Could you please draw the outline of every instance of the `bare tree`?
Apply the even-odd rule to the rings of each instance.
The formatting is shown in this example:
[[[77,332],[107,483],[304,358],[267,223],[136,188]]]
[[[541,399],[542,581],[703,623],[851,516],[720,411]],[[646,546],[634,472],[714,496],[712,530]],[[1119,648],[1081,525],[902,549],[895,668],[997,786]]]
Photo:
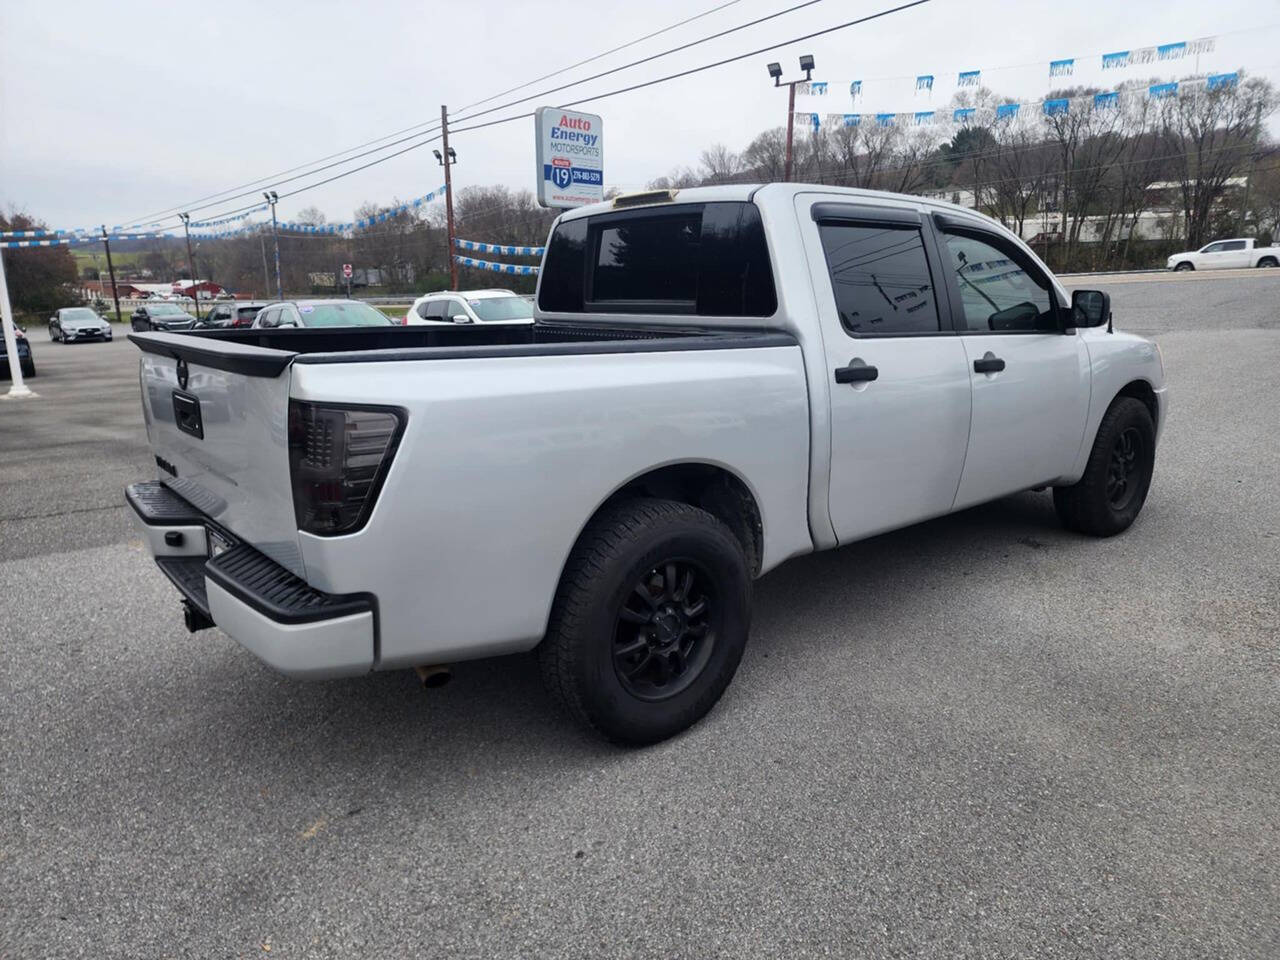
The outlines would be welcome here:
[[[742,171],[742,163],[740,157],[723,144],[717,143],[702,151],[700,159],[702,182],[712,184],[730,182]]]
[[[765,182],[781,181],[785,174],[786,139],[785,128],[777,127],[762,132],[753,139],[741,155],[742,164],[750,170],[755,178]]]
[[[1173,166],[1180,188],[1187,244],[1193,248],[1206,241],[1216,207],[1224,197],[1229,181],[1245,172],[1250,165],[1251,153],[1257,150],[1263,121],[1277,109],[1277,98],[1274,86],[1264,78],[1255,77],[1211,90],[1205,89],[1194,95],[1166,99],[1162,113],[1164,135],[1176,155]]]

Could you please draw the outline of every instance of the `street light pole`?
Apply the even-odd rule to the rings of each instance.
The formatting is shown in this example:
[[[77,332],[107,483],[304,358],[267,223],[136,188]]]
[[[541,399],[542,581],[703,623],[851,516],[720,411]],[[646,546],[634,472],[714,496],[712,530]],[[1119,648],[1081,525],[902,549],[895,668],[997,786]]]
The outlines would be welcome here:
[[[263,194],[271,206],[276,285],[277,285],[277,300],[283,300],[283,296],[278,238],[276,207],[278,196],[274,190]]]
[[[201,318],[198,294],[199,293],[196,274],[190,241],[189,226],[189,213],[182,213],[178,215],[183,223],[189,267],[193,291],[193,298],[195,302],[196,318],[197,323]]]
[[[786,135],[786,148],[784,172],[784,182],[792,181],[795,90],[796,84],[810,82],[811,73],[814,68],[814,58],[810,55],[802,55],[799,61],[801,70],[805,71],[805,77],[801,80],[786,82],[789,89]],[[781,64],[775,62],[768,64],[767,68],[770,76],[775,80],[775,87],[783,85]]]
[[[450,268],[451,290],[458,290],[458,279],[457,262],[455,258],[455,238],[453,204],[451,184],[451,166],[456,160],[456,154],[450,149],[448,139],[448,122],[447,107],[442,104],[441,111],[442,122],[441,126],[443,155],[436,151],[436,157],[444,167],[445,177],[447,232],[447,255]]]

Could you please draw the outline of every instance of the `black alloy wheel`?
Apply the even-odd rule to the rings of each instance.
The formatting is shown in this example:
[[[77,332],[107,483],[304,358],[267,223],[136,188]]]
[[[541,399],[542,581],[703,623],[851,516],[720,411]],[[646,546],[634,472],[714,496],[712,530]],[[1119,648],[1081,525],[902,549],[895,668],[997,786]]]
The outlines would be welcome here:
[[[1074,485],[1054,487],[1053,493],[1055,510],[1066,529],[1095,536],[1112,536],[1125,530],[1133,523],[1145,503],[1153,476],[1156,433],[1152,413],[1141,400],[1127,395],[1116,398],[1102,418],[1083,475]]]
[[[644,497],[606,504],[587,524],[566,563],[545,636],[537,652],[546,688],[572,715],[613,742],[632,745],[655,743],[690,727],[715,705],[734,675],[746,645],[749,628],[752,569],[741,541],[720,518],[684,502]]]
[[[673,558],[657,565],[642,577],[619,609],[613,639],[613,663],[619,681],[625,690],[640,699],[650,701],[667,699],[687,688],[698,676],[708,661],[716,640],[714,591],[708,573],[688,558]]]
[[[1125,510],[1139,489],[1138,483],[1144,440],[1136,427],[1129,427],[1120,433],[1112,447],[1110,456],[1106,486],[1106,492],[1109,505],[1115,510]]]

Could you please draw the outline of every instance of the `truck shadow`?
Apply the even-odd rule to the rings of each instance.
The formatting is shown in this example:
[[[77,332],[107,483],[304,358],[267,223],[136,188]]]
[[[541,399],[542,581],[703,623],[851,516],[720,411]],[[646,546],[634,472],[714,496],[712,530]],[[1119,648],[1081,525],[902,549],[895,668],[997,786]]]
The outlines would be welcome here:
[[[637,754],[602,743],[561,714],[542,691],[535,657],[526,654],[456,665],[450,685],[424,692],[412,671],[398,671],[340,681],[297,684],[254,664],[232,684],[240,690],[260,682],[264,688],[248,702],[238,701],[218,719],[227,727],[221,740],[235,763],[267,764],[306,779],[371,780],[445,796],[491,778],[545,777],[549,770],[590,770],[626,762]],[[1049,552],[1086,541],[1060,530],[1048,495],[1028,492],[836,550],[792,560],[757,582],[753,636],[738,679],[748,676],[756,693],[770,682],[761,660],[770,650],[797,658],[813,645],[832,642],[830,630],[822,640],[805,627],[806,617],[857,622],[869,594],[891,598],[894,623],[906,630],[921,612],[920,583],[931,579],[951,590],[964,576],[982,576],[1025,555],[1044,560]],[[866,632],[839,632],[839,643],[875,642],[876,623]],[[716,714],[684,736],[715,736]],[[654,751],[678,750],[679,737]]]

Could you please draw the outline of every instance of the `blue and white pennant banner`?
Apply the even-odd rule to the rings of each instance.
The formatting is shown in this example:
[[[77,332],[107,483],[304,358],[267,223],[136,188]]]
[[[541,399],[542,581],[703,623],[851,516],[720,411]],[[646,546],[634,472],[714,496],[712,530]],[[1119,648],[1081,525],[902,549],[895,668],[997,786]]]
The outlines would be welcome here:
[[[423,205],[443,196],[446,188],[442,186],[429,193],[378,213],[373,216],[353,222],[321,225],[301,223],[283,222],[278,225],[281,230],[306,234],[339,234],[364,229],[392,218]]]
[[[542,246],[525,246],[503,245],[472,241],[455,238],[455,245],[461,249],[466,250],[485,253],[494,253],[512,256],[543,256],[546,248]]]
[[[265,203],[238,214],[217,219],[194,221],[190,223],[190,227],[210,227],[242,221],[247,219],[254,214],[269,209],[269,203]]]
[[[454,255],[454,260],[461,265],[473,268],[511,275],[538,275],[540,268],[536,266],[531,266],[501,263],[475,259],[458,255]]]

